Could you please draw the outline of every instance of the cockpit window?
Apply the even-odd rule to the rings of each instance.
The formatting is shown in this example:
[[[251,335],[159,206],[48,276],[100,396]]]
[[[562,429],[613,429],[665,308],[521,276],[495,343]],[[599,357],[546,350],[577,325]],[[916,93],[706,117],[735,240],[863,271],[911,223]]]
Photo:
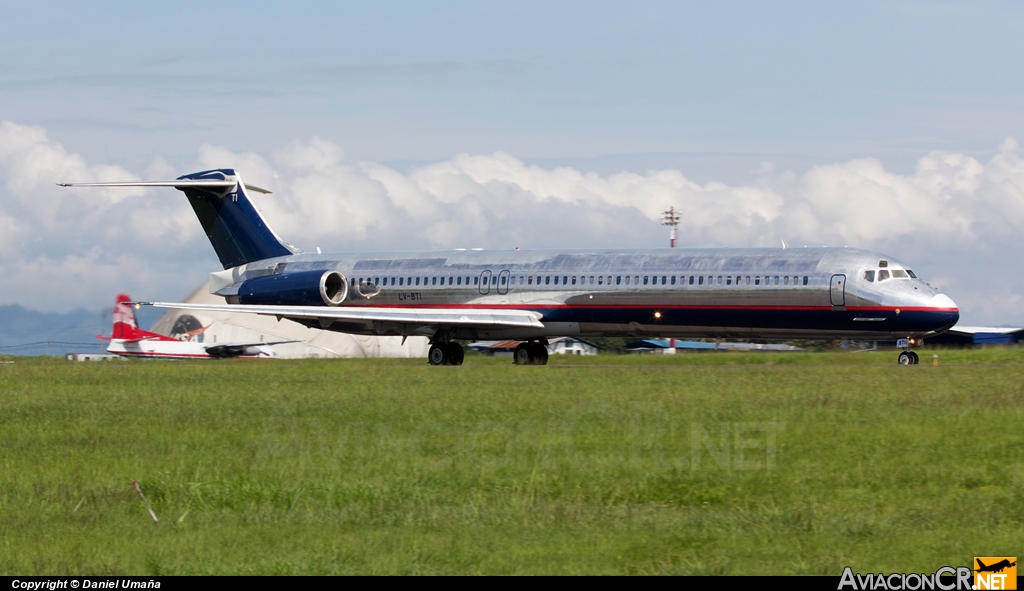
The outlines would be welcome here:
[[[888,261],[886,260],[880,260],[878,263],[878,267],[881,268],[887,268],[888,266]]]
[[[875,271],[873,270],[868,270],[864,272],[864,279],[869,282],[873,282],[875,277]]]
[[[878,271],[878,275],[877,278],[879,282],[886,280],[890,277],[890,274],[888,270],[883,269]]]
[[[912,270],[908,269],[906,271],[907,273],[911,278],[918,279],[918,277]]]
[[[898,269],[893,269],[892,272],[892,276],[895,278],[908,278],[908,276],[906,272],[902,270]]]

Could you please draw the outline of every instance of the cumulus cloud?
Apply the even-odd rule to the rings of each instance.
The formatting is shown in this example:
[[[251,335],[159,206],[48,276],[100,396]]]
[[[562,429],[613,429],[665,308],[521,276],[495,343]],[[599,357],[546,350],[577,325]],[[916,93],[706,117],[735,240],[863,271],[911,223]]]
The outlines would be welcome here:
[[[550,169],[529,165],[509,154],[460,155],[403,173],[375,162],[348,162],[341,146],[324,138],[296,141],[266,155],[233,152],[221,146],[201,145],[194,162],[153,161],[140,175],[163,178],[206,168],[233,167],[249,182],[275,192],[252,197],[279,234],[302,248],[347,251],[447,249],[457,247],[511,248],[656,247],[667,243],[667,232],[657,224],[661,212],[673,205],[681,212],[680,241],[684,246],[776,246],[782,236],[794,245],[853,246],[880,250],[905,260],[950,293],[972,322],[1022,323],[1020,265],[1015,254],[1024,225],[1024,167],[1015,140],[1006,140],[987,163],[959,153],[935,152],[924,155],[911,175],[887,171],[879,160],[864,159],[819,166],[795,175],[764,162],[755,181],[744,185],[694,182],[678,169],[603,175],[566,168]],[[41,308],[100,307],[107,302],[93,301],[104,288],[112,294],[127,283],[156,297],[179,297],[217,264],[186,201],[168,190],[108,190],[91,193],[56,188],[53,183],[65,180],[128,180],[141,176],[113,165],[89,164],[48,137],[44,129],[3,122],[0,126],[0,251],[5,277],[19,276],[17,286],[7,282],[0,303],[16,302]],[[55,293],[42,274],[44,270],[103,288]],[[95,274],[73,272],[79,268],[96,269]]]

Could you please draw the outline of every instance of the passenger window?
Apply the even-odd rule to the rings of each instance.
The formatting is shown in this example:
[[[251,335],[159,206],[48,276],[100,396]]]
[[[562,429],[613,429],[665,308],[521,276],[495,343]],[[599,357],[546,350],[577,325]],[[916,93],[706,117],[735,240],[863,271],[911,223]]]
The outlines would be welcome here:
[[[491,279],[491,285],[493,286],[497,285],[497,276],[492,276]]]
[[[458,277],[457,280],[457,285],[461,286],[462,284],[462,277]]]
[[[702,276],[700,276],[698,281],[698,285],[703,285],[704,283],[704,277]]]
[[[420,279],[418,276],[415,281],[415,285],[419,286],[420,284]]]
[[[883,269],[878,271],[877,280],[880,282],[886,280],[890,277],[890,275],[888,270]]]
[[[527,283],[528,285],[532,285],[533,283],[533,276],[529,276],[527,279]]]
[[[726,285],[732,285],[732,278],[731,276],[727,276],[726,279]]]
[[[622,281],[622,276],[616,276],[616,285],[620,285]]]
[[[717,279],[717,284],[720,285],[723,283],[723,278],[722,276],[718,276]]]
[[[503,286],[505,286],[508,278],[505,276],[501,276],[500,280],[500,284]]]
[[[612,284],[612,276],[607,276],[606,282],[608,286]]]
[[[648,276],[644,276],[643,279],[643,283],[644,285],[648,285],[649,281],[649,277]]]
[[[597,280],[597,284],[599,285],[603,285],[604,276],[598,276]]]
[[[784,286],[785,285],[789,285],[790,281],[790,280],[789,276],[785,276],[783,279]]]
[[[803,279],[802,284],[806,286],[807,284],[808,286],[808,276],[803,276]]]
[[[634,276],[633,281],[634,281],[634,285],[639,285],[640,281],[640,280],[639,276]]]
[[[552,282],[556,285],[558,285],[559,281],[559,278],[556,276],[554,276],[554,281]]]
[[[760,278],[759,276],[755,276],[754,279],[754,285],[760,285]]]
[[[667,283],[667,278],[666,276],[662,276],[661,280],[661,284],[664,285],[668,284]]]
[[[693,285],[694,283],[694,276],[690,276],[688,282],[689,285]]]
[[[864,272],[864,279],[869,282],[873,282],[874,280],[875,275],[875,271],[873,270],[868,270]]]
[[[448,285],[453,285],[454,279],[453,277],[449,277],[448,280]]]
[[[436,285],[437,283],[437,277],[433,277],[431,283],[432,285]]]
[[[399,278],[399,286],[403,286],[404,284],[404,278]]]
[[[577,277],[572,275],[571,282],[572,285],[576,285],[577,279]]]
[[[779,285],[779,278],[778,276],[774,276],[773,280],[773,284],[775,285]]]
[[[750,276],[746,276],[745,279],[745,285],[750,285],[751,283],[751,278]]]
[[[549,285],[550,283],[550,276],[546,276],[545,279],[545,285]]]
[[[672,285],[676,285],[676,277],[672,275],[670,283]]]
[[[473,280],[473,285],[479,285],[479,277],[474,277]]]
[[[625,284],[628,285],[630,284],[630,276],[625,276]]]

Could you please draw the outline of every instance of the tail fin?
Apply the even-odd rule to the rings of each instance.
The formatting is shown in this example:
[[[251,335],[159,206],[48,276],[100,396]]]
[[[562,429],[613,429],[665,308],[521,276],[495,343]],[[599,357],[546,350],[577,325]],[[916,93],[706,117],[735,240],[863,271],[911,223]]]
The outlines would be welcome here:
[[[233,186],[226,189],[214,186],[190,185],[177,187],[185,193],[225,269],[260,260],[292,254],[296,252],[278,237],[250,201],[246,193],[246,187],[233,169],[219,169],[185,175],[177,179],[196,181],[211,180],[234,181]],[[253,186],[249,189],[266,192]]]
[[[113,187],[122,186],[152,186],[175,187],[186,194],[222,264],[225,269],[260,260],[294,254],[295,250],[276,235],[249,200],[246,189],[269,194],[263,189],[245,185],[238,174],[232,169],[218,169],[189,174],[172,181],[138,181],[95,183],[57,183],[61,186]]]
[[[138,338],[140,330],[138,326],[134,312],[131,305],[131,298],[126,294],[119,294],[116,299],[116,302],[113,313],[113,327],[111,337],[115,339],[133,339]]]

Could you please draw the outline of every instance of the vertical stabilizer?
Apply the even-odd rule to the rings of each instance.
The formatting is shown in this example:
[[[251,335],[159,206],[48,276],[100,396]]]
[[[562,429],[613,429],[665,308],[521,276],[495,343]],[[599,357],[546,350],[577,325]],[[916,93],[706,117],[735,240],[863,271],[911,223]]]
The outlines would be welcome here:
[[[238,174],[232,169],[216,169],[185,175],[173,181],[128,181],[85,183],[56,183],[64,187],[175,187],[186,194],[222,264],[225,269],[260,260],[294,254],[295,250],[276,235],[249,199],[246,190],[268,193],[265,189],[245,185]]]
[[[188,198],[222,264],[225,269],[260,260],[294,254],[293,250],[276,235],[249,199],[245,186],[236,172],[230,168],[199,172],[183,176],[177,180],[203,181],[208,180],[229,180],[234,181],[230,187],[178,186]]]
[[[126,294],[118,294],[113,313],[113,325],[111,337],[115,339],[132,339],[139,338],[140,329],[139,329],[131,302],[131,298]]]

